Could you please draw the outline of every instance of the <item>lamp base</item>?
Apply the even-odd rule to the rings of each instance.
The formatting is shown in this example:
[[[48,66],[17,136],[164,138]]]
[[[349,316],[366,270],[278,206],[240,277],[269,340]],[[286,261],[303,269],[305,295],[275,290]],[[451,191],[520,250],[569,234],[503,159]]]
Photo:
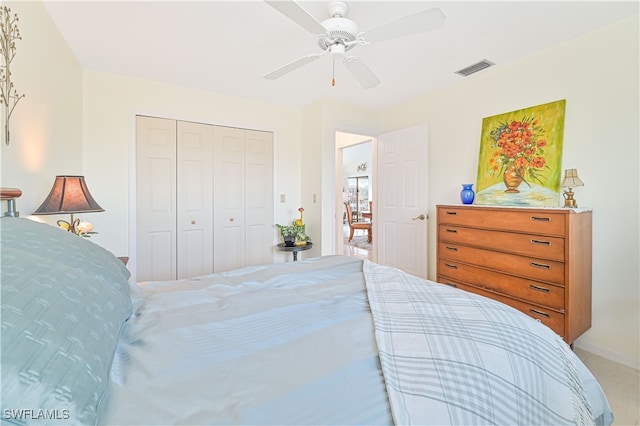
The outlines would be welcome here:
[[[565,191],[563,194],[565,201],[564,207],[567,208],[577,208],[578,206],[576,200],[573,198],[574,194],[571,190],[570,188],[569,191]]]
[[[79,217],[74,220],[73,214],[71,214],[71,218],[70,222],[68,222],[64,220],[58,220],[57,223],[58,226],[72,233],[77,234],[77,227],[80,221]]]

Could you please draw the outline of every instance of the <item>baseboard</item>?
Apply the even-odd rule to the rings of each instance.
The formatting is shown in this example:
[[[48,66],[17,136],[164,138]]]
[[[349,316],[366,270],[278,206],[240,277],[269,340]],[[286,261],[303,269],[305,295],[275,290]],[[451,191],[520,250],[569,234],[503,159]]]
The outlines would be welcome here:
[[[575,347],[615,362],[632,368],[640,371],[640,360],[627,357],[618,353],[599,346],[587,343],[580,342],[576,342],[573,347]]]

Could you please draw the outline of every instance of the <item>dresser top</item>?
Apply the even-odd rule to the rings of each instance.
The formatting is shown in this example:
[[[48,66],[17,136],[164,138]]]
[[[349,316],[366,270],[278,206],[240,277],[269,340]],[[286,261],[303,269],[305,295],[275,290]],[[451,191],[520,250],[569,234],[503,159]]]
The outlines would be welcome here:
[[[527,206],[505,205],[493,205],[471,204],[437,204],[436,207],[454,207],[458,208],[462,207],[467,208],[479,208],[494,209],[492,208],[501,209],[529,209],[534,210],[557,211],[562,212],[566,211],[570,211],[574,213],[578,213],[591,212],[593,208],[574,208],[556,207],[534,206]]]

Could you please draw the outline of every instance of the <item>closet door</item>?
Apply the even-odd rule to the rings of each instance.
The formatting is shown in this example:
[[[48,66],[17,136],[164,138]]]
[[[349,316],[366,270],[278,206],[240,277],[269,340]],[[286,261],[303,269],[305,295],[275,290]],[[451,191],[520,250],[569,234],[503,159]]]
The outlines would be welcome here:
[[[220,272],[242,267],[273,262],[274,231],[273,212],[273,133],[216,126],[214,134],[214,271]]]
[[[275,232],[274,217],[273,154],[273,133],[250,130],[246,130],[245,145],[245,202],[246,232],[245,255],[245,266],[273,263],[273,249]]]
[[[213,273],[213,130],[213,126],[196,123],[177,121],[177,215],[176,219],[177,235],[177,278],[179,279]]]
[[[245,244],[245,220],[244,215],[245,181],[244,164],[245,130],[234,128],[215,126],[214,133],[214,219],[214,272],[221,272],[245,266],[244,250]]]
[[[138,281],[175,279],[176,275],[176,143],[176,120],[171,120],[137,116],[136,121],[136,154],[137,158],[136,175],[136,220],[137,238],[136,261],[137,265],[136,277]]]
[[[273,183],[273,133],[146,117],[137,117],[136,218],[137,235],[136,272],[138,281],[180,279],[249,266],[273,262],[273,248],[275,243]]]

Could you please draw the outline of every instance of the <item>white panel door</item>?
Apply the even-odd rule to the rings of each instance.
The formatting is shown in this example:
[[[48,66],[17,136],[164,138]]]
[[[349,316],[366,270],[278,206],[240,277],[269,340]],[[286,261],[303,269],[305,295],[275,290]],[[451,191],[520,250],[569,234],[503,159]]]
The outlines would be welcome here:
[[[427,194],[428,188],[427,175],[428,129],[425,125],[388,133],[378,136],[378,167],[377,218],[375,237],[379,241],[377,257],[378,263],[396,267],[414,275],[427,278]]]
[[[246,130],[245,143],[245,219],[246,223],[245,258],[245,266],[273,263],[273,249],[275,233],[273,212],[274,208],[273,167],[273,133],[260,131]]]
[[[189,122],[177,121],[177,180],[178,184],[177,199],[177,278],[179,279],[213,273],[213,130],[214,126]]]
[[[245,266],[245,208],[244,204],[245,196],[245,172],[244,168],[245,156],[245,130],[241,129],[215,126],[214,133],[214,272],[221,272]]]
[[[273,133],[146,117],[137,117],[137,226],[137,280],[172,280],[273,262],[273,247],[275,242],[273,184]]]
[[[137,229],[136,276],[137,281],[156,280],[170,280],[176,278],[176,121],[138,116],[136,120],[136,153],[137,157],[136,176],[136,225]]]

